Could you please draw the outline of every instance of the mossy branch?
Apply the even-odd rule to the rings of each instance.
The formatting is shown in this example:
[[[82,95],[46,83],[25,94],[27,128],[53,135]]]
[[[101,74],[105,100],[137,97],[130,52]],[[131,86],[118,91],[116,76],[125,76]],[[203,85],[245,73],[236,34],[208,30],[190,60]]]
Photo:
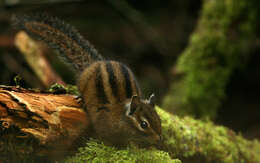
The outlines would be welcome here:
[[[165,140],[165,146],[167,150],[172,157],[176,157],[184,159],[204,160],[202,162],[215,162],[232,163],[239,162],[256,163],[260,161],[260,145],[259,141],[255,140],[251,141],[245,139],[240,135],[236,134],[231,130],[222,126],[217,126],[210,122],[205,122],[188,117],[180,118],[177,116],[172,115],[158,108],[159,114],[162,120],[163,136]]]
[[[212,119],[216,117],[217,110],[225,96],[225,88],[231,75],[235,70],[244,66],[246,62],[256,38],[256,34],[258,30],[257,26],[260,14],[259,1],[253,0],[204,0],[196,31],[191,35],[189,44],[177,61],[176,69],[179,74],[182,74],[182,78],[176,82],[172,83],[171,89],[164,101],[164,108],[174,111],[180,115],[190,115],[201,118],[210,118]]]
[[[64,94],[59,95],[51,93],[23,89],[21,88],[0,86],[0,142],[1,146],[0,151],[0,161],[8,161],[12,162],[24,160],[32,162],[41,159],[53,158],[65,151],[68,150],[70,145],[75,143],[74,140],[87,139],[88,131],[84,129],[89,125],[87,115],[80,107],[75,96]],[[182,118],[170,114],[157,107],[157,110],[162,120],[163,133],[164,141],[161,149],[141,149],[131,146],[126,149],[117,149],[113,147],[106,146],[94,140],[89,140],[85,147],[80,148],[79,152],[73,157],[66,158],[67,162],[127,162],[133,161],[138,162],[180,162],[180,160],[172,158],[179,158],[183,161],[202,160],[205,162],[243,162],[256,163],[260,161],[260,144],[257,140],[251,141],[244,139],[241,135],[237,135],[232,131],[224,127],[216,126],[212,123],[199,121],[188,117]],[[81,134],[84,130],[85,134]]]
[[[190,118],[191,117],[181,118],[170,114],[164,111],[160,108],[156,108],[162,120],[164,142],[163,151],[152,149],[146,150],[133,147],[123,150],[118,150],[112,147],[105,146],[92,140],[87,143],[86,147],[80,149],[78,154],[74,157],[68,158],[66,162],[78,162],[76,163],[97,161],[98,162],[175,162],[181,162],[179,161],[188,162],[207,162],[230,163],[258,163],[260,160],[260,143],[256,140],[250,141],[245,139],[240,135],[236,134],[231,130],[221,126],[217,126],[210,122],[204,122]],[[180,158],[180,160],[177,159],[172,160],[171,158]]]

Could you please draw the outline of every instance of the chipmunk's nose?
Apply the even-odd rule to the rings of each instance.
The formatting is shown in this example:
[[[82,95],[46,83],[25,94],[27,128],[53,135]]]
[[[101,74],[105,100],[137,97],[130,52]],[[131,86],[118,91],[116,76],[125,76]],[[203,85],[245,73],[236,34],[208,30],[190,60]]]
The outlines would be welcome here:
[[[157,147],[161,147],[163,145],[163,141],[161,140],[163,140],[162,135],[157,135],[157,139],[156,144]]]
[[[156,137],[157,143],[160,143],[162,140],[162,135],[157,135],[157,139]]]

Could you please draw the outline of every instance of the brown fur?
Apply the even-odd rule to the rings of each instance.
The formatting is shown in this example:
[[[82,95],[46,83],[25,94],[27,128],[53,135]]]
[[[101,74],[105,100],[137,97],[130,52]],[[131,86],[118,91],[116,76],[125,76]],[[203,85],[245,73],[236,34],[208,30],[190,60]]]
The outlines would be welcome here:
[[[133,73],[128,67],[121,63],[114,61],[105,61],[103,58],[92,45],[79,34],[76,29],[56,18],[49,17],[45,15],[29,16],[15,16],[13,19],[13,24],[19,28],[25,30],[33,37],[44,41],[50,46],[58,50],[63,57],[70,62],[77,71],[81,72],[78,81],[78,86],[91,122],[92,127],[95,133],[95,137],[102,139],[105,143],[120,146],[124,146],[132,142],[141,145],[149,145],[157,143],[161,138],[161,122],[159,117],[154,108],[153,102],[140,99],[141,95],[140,89]]]
[[[120,71],[120,67],[119,63],[115,62],[116,63],[112,64],[114,71],[115,76],[116,76],[118,87],[120,91],[119,92],[119,98],[120,100],[118,101],[124,101],[126,99],[126,95],[124,87],[125,87],[125,83],[124,78],[121,72]]]

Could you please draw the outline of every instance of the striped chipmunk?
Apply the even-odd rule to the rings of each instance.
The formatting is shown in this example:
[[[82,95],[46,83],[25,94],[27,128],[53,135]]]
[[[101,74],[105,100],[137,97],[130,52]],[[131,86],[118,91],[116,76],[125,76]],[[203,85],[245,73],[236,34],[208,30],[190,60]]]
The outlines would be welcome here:
[[[148,100],[141,99],[141,92],[135,77],[133,73],[126,65],[116,61],[105,60],[91,44],[81,36],[75,28],[65,23],[57,18],[51,17],[44,14],[36,15],[16,15],[12,17],[12,23],[17,29],[26,31],[32,38],[43,41],[50,47],[58,51],[59,55],[72,65],[78,74],[78,87],[84,104],[84,108],[89,116],[95,137],[107,144],[118,146],[127,146],[130,142],[142,146],[147,146],[154,145],[160,142],[161,138],[161,121],[155,109],[154,98],[153,93]]]

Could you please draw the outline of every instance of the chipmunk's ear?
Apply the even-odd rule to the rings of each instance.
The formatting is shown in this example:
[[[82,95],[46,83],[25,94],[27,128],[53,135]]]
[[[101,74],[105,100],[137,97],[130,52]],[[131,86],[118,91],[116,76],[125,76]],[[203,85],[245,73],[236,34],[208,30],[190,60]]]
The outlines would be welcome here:
[[[136,110],[138,106],[141,102],[140,97],[136,95],[133,95],[131,101],[129,109],[130,109],[129,114],[130,115],[134,114],[134,113]]]
[[[155,96],[153,92],[149,98],[148,103],[152,106],[154,107],[155,105]]]

